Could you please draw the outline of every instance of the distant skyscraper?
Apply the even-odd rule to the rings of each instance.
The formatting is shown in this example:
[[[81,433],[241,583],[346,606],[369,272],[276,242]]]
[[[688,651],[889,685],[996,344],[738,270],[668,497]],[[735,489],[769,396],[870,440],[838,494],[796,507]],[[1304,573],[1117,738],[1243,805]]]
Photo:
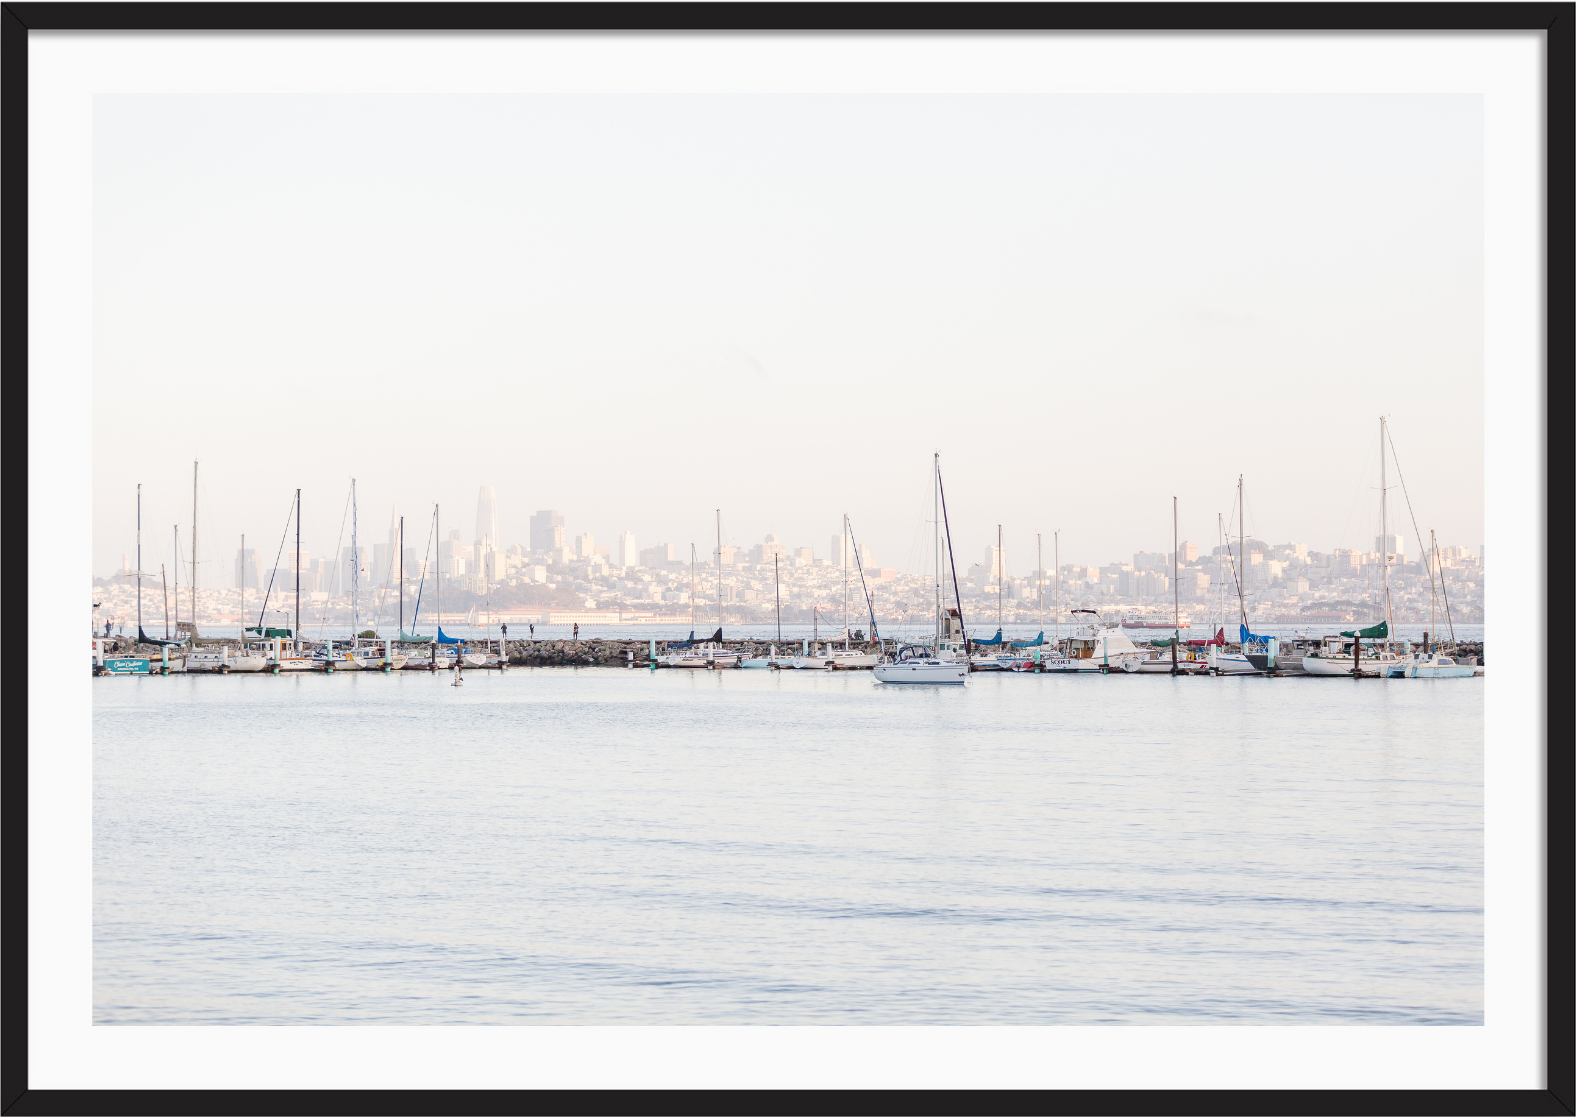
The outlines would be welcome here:
[[[575,548],[576,558],[587,559],[595,554],[596,547],[593,533],[584,533],[575,538]]]
[[[1389,552],[1392,562],[1404,561],[1404,536],[1394,534],[1386,536],[1375,536],[1374,552]]]
[[[238,549],[235,564],[233,583],[234,588],[258,589],[260,585],[260,572],[256,548],[248,548],[243,551]]]
[[[618,547],[617,564],[621,566],[636,566],[641,565],[637,549],[635,536],[632,532],[626,531],[620,535]]]
[[[484,484],[480,489],[477,508],[477,520],[475,537],[477,541],[488,540],[492,548],[500,549],[500,542],[498,532],[496,500],[494,486]]]
[[[564,546],[564,516],[556,510],[542,510],[534,514],[530,520],[530,549],[534,552],[550,551]]]
[[[661,566],[670,562],[675,561],[676,557],[674,545],[670,543],[664,543],[646,549],[640,552],[640,560],[638,565],[649,568]]]

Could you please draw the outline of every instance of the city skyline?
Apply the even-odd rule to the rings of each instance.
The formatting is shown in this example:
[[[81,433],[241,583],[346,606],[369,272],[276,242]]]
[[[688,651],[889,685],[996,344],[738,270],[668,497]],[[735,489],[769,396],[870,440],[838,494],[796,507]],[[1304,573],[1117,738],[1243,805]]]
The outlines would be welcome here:
[[[517,512],[513,518],[527,523],[527,529],[514,538],[500,523],[497,485],[479,485],[473,516],[467,521],[462,512],[458,523],[439,513],[442,538],[433,536],[432,506],[413,514],[405,511],[405,554],[435,558],[442,547],[455,540],[467,548],[487,536],[499,552],[518,547],[532,553],[548,549],[536,521],[543,516],[556,517],[559,545],[576,552],[578,542],[585,537],[614,565],[645,565],[639,562],[624,562],[623,538],[633,536],[635,554],[663,543],[682,553],[674,561],[688,561],[689,546],[693,543],[700,561],[710,564],[717,547],[716,533],[702,539],[682,540],[670,532],[650,540],[627,528],[605,533],[576,529],[569,514],[560,509],[532,509],[529,514]],[[330,558],[341,561],[349,554],[354,525],[366,566],[382,576],[384,556],[395,556],[394,541],[401,510],[390,509],[385,541],[373,541],[378,529],[352,520],[348,495],[330,546],[327,535],[313,535],[323,530],[321,516],[315,523],[306,510],[306,498],[303,492],[302,549],[308,562]],[[160,533],[149,524],[149,507],[155,504],[144,486],[143,560],[145,573],[163,563],[174,577],[176,528],[180,530],[180,584],[190,584],[191,508],[189,489],[185,500],[186,521],[171,524]],[[1366,536],[1355,518],[1349,525],[1344,543],[1321,545],[1303,538],[1266,539],[1267,533],[1256,526],[1250,497],[1246,537],[1274,546],[1284,543],[1301,543],[1311,550],[1327,553],[1342,551],[1365,553],[1378,550],[1377,494],[1373,494],[1360,519],[1374,519]],[[809,549],[817,559],[838,560],[838,529],[819,537],[830,542],[817,544],[814,537],[794,542],[768,529],[752,539],[729,530],[727,510],[723,510],[723,546],[743,553],[773,537],[786,555]],[[199,534],[199,584],[236,586],[234,571],[238,567],[239,536],[225,554],[223,539],[215,539]],[[853,529],[863,557],[906,573],[919,572],[914,559],[923,552],[922,564],[930,562],[928,511],[916,524],[916,541],[902,561],[890,553],[877,556],[874,547],[862,539],[857,521]],[[257,571],[274,569],[274,559],[266,553],[272,548],[283,568],[289,569],[295,544],[292,489],[289,522],[271,547],[255,535],[247,534],[247,548]],[[1034,570],[1035,533],[1002,526],[1008,572]],[[126,545],[118,549],[102,546],[103,540],[95,540],[95,552],[116,555],[111,569],[95,568],[94,577],[112,576],[135,566],[135,507],[130,525],[121,525]],[[1413,539],[1412,558],[1420,554],[1414,532],[1397,524],[1396,515],[1408,516],[1407,498],[1400,484],[1392,482],[1387,488],[1391,493],[1390,536],[1402,542],[1401,551],[1407,552],[1406,540]],[[1087,543],[1076,549],[1069,547],[1063,531],[1062,564],[1109,565],[1113,555],[1086,556]],[[1208,552],[1218,544],[1220,535],[1182,532],[1185,540]],[[1057,544],[1055,531],[1041,532],[1038,545],[1045,549],[1044,565],[1050,570]],[[1439,547],[1465,547],[1477,553],[1484,544],[1440,539]],[[1129,555],[1151,550],[1158,542],[1165,542],[1164,553],[1170,554],[1170,540],[1150,540],[1146,546],[1133,548]],[[203,485],[199,473],[198,532],[203,528]],[[958,554],[972,554],[976,548],[955,535]],[[1234,514],[1230,525],[1222,524],[1231,540],[1237,539],[1238,525]],[[207,582],[208,571],[220,568],[220,582]],[[358,494],[355,521],[360,520],[361,502]],[[169,501],[158,502],[159,510],[168,511]],[[1418,527],[1425,535],[1430,529],[1419,521]],[[993,534],[989,546],[995,547]]]
[[[902,567],[930,500],[929,453],[941,451],[955,535],[972,539],[1004,526],[1012,556],[1037,532],[1063,531],[1064,554],[1096,563],[1167,539],[1174,494],[1188,536],[1206,540],[1246,474],[1250,532],[1331,549],[1365,539],[1377,472],[1377,415],[1388,414],[1421,528],[1468,546],[1483,536],[1482,101],[1470,95],[1083,96],[1007,89],[908,96],[749,90],[728,97],[607,91],[582,98],[98,96],[94,112],[94,428],[109,446],[157,432],[170,461],[94,455],[94,570],[116,567],[141,480],[150,524],[189,524],[190,460],[201,459],[210,515],[198,538],[274,545],[293,488],[304,488],[303,528],[320,554],[337,533],[349,477],[359,477],[363,513],[425,515],[435,500],[470,533],[478,483],[497,485],[499,534],[520,541],[536,509],[568,509],[571,533],[710,546],[714,508],[739,543],[773,533],[821,549],[847,511],[862,543]]]

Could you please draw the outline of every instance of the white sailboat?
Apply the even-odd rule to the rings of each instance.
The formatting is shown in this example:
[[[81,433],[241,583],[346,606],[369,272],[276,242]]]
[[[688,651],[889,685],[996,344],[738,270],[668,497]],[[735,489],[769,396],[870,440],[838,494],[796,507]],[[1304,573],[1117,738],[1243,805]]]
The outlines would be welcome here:
[[[938,453],[933,456],[933,474],[935,585],[936,590],[934,647],[930,649],[912,645],[903,647],[893,656],[875,665],[873,671],[877,682],[897,684],[914,683],[964,685],[969,669],[965,651],[961,660],[947,644],[947,637],[951,635],[948,615],[943,606],[941,556],[941,543],[943,510]],[[961,631],[961,612],[953,612],[955,618]]]

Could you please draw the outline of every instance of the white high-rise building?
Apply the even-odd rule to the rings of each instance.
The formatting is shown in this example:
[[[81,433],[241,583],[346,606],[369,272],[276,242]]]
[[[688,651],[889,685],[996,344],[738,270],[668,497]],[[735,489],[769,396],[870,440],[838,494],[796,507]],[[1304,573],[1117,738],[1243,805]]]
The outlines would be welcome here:
[[[496,549],[500,548],[500,541],[498,531],[496,499],[494,486],[484,484],[480,489],[478,501],[475,540],[481,546],[477,553],[490,547]]]
[[[589,559],[596,553],[594,533],[584,533],[575,538],[575,556],[579,559]]]
[[[631,531],[624,531],[619,538],[617,556],[617,565],[625,567],[641,565],[635,537]]]

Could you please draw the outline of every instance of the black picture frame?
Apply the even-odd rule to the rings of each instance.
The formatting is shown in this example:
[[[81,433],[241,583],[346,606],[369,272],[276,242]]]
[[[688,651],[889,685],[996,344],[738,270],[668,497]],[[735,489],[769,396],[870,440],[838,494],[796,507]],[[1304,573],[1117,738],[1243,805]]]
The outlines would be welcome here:
[[[0,349],[7,374],[0,380],[7,434],[4,444],[7,508],[3,529],[7,555],[28,555],[28,36],[31,31],[675,31],[845,32],[1220,31],[1304,32],[1539,31],[1545,41],[1546,437],[1547,640],[1540,671],[1565,661],[1562,626],[1576,616],[1573,460],[1563,452],[1576,411],[1576,100],[1576,3],[928,4],[924,5],[377,3],[18,3],[0,4],[0,228],[5,250],[0,266]],[[499,1114],[536,1110],[595,1113],[670,1108],[696,1113],[846,1111],[883,1107],[907,1112],[1260,1113],[1576,1114],[1576,889],[1572,690],[1546,674],[1546,1089],[1521,1091],[1369,1090],[769,1091],[738,1093],[729,1091],[37,1090],[28,1084],[28,741],[44,714],[28,708],[27,672],[10,671],[4,677],[7,734],[0,755],[0,914],[0,1114],[241,1114],[338,1112]],[[5,582],[12,616],[26,616],[25,579]]]

